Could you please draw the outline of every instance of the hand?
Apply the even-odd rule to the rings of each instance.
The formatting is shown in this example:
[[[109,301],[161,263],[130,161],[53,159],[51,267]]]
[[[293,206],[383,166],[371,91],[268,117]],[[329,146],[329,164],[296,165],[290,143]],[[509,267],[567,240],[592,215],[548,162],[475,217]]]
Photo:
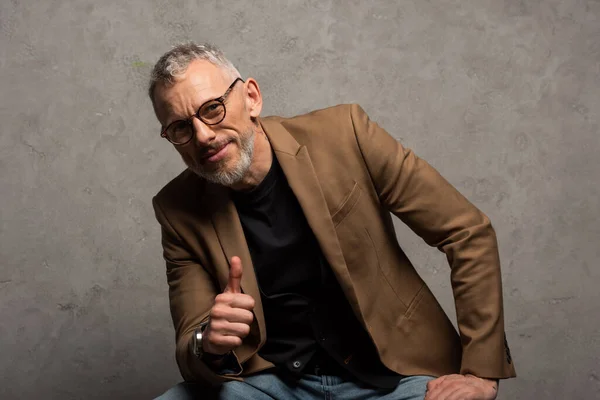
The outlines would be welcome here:
[[[242,264],[239,257],[232,257],[230,265],[229,280],[224,292],[216,296],[214,305],[211,310],[209,322],[204,332],[202,346],[205,352],[213,354],[222,355],[236,348],[242,344],[242,339],[246,337],[250,331],[250,325],[253,321],[254,317],[252,311],[255,305],[255,301],[251,296],[241,293],[240,283],[242,276]]]
[[[443,376],[428,382],[425,400],[492,400],[496,399],[498,388],[497,381],[480,378],[470,374],[464,375],[453,374]]]

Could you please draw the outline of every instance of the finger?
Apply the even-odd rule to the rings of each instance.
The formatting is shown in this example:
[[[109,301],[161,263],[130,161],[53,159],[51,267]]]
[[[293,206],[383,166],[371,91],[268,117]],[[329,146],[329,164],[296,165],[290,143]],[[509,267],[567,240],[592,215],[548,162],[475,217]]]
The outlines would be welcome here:
[[[473,389],[467,380],[463,376],[463,379],[448,379],[444,385],[440,385],[435,391],[435,399],[441,399],[446,400],[458,398],[460,399],[467,400],[472,399]]]
[[[251,324],[254,318],[253,312],[243,308],[233,308],[229,306],[215,306],[211,312],[210,319],[211,317],[211,321],[223,320],[234,323],[234,322],[239,323]]]
[[[238,308],[246,310],[251,311],[254,309],[255,305],[255,301],[252,296],[245,294],[236,294],[234,298],[229,303],[232,308]]]
[[[240,323],[226,323],[221,326],[219,330],[219,334],[226,336],[235,336],[241,338],[247,337],[250,331],[250,327],[248,324]]]
[[[242,344],[242,338],[235,336],[228,336],[215,334],[210,337],[209,341],[211,346],[217,350],[215,353],[217,354],[221,353],[225,353],[230,350],[234,349],[238,347]]]
[[[213,314],[217,310],[221,310],[227,308],[240,308],[251,311],[255,307],[255,302],[252,296],[246,294],[240,293],[231,293],[225,292],[216,296],[215,300],[215,304],[211,313],[211,317],[220,317]]]
[[[472,390],[469,389],[471,388],[460,387],[451,392],[446,395],[445,400],[476,400],[480,399],[480,397],[475,395]]]
[[[445,375],[440,377],[439,377],[428,382],[427,385],[427,389],[430,390],[437,386],[446,379],[447,375]]]
[[[427,390],[431,390],[445,382],[456,379],[458,377],[462,377],[462,375],[455,374],[452,374],[448,375],[444,375],[428,382],[427,385]]]
[[[447,378],[442,382],[436,386],[431,389],[427,391],[427,395],[426,400],[444,400],[447,394],[459,387],[457,384],[456,380]]]
[[[254,318],[254,314],[250,311],[246,309],[240,308],[236,308],[238,309],[233,309],[235,312],[232,311],[227,320],[232,323],[240,323],[244,324],[249,325],[253,322]]]
[[[236,256],[231,258],[229,273],[229,280],[224,292],[233,293],[241,293],[241,288],[240,284],[242,276],[242,266],[241,259]]]

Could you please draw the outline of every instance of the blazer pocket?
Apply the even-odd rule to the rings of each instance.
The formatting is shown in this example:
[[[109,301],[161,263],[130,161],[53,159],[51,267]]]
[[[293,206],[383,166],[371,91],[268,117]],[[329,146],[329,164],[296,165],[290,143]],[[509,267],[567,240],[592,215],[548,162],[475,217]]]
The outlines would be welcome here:
[[[350,213],[357,203],[362,193],[358,183],[355,182],[353,187],[349,194],[345,198],[340,204],[336,210],[332,215],[332,219],[334,226],[336,226],[343,221],[346,216]]]
[[[410,302],[404,315],[400,317],[399,322],[400,325],[404,320],[410,319],[413,313],[418,307],[423,297],[423,296],[426,292],[425,287],[426,289],[426,284],[422,284],[421,286],[414,297]]]

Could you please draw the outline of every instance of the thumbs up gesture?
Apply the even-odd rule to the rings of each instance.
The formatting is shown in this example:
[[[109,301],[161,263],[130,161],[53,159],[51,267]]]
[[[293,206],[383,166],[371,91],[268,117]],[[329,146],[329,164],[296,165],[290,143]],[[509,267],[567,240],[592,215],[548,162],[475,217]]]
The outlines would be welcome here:
[[[202,346],[204,351],[212,354],[221,355],[233,350],[242,344],[242,339],[248,335],[250,331],[250,325],[254,318],[252,311],[255,305],[255,301],[251,296],[241,293],[240,283],[243,271],[241,261],[239,257],[232,257],[230,264],[229,278],[227,286],[222,293],[216,296],[214,304],[210,312],[210,318],[209,323],[204,331]]]

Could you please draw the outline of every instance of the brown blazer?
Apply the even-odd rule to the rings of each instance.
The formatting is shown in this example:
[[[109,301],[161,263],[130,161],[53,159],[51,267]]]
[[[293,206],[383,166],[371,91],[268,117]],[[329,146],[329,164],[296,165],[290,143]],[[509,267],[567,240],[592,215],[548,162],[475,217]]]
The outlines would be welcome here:
[[[276,156],[305,215],[358,320],[368,330],[384,365],[402,375],[420,374],[437,376],[453,373],[468,373],[487,378],[506,378],[516,376],[505,338],[500,264],[495,233],[488,218],[460,194],[432,167],[398,142],[369,118],[359,105],[342,105],[291,118],[268,117],[260,120]],[[249,335],[234,353],[243,370],[241,377],[273,366],[257,354],[268,335],[252,262],[239,219],[228,189],[206,182],[187,169],[163,188],[152,201],[162,229],[162,242],[167,269],[171,312],[176,333],[176,358],[183,378],[188,381],[202,381],[214,384],[240,377],[214,374],[204,363],[190,355],[188,348],[193,330],[207,317],[215,296],[223,290],[228,281],[228,259],[239,255],[244,267],[241,289],[255,299],[255,319]],[[451,281],[456,307],[460,337],[428,288],[409,261],[397,241],[390,212],[397,216],[427,243],[446,253],[451,269]]]

